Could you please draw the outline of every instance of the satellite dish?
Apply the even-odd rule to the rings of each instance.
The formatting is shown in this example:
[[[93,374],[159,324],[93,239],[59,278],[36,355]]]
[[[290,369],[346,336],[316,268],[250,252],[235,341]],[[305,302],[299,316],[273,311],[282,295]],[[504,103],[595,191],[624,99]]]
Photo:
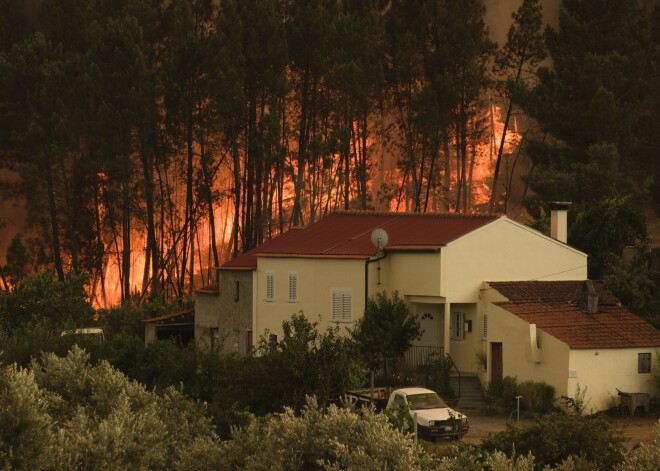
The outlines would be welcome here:
[[[389,236],[385,230],[381,228],[377,228],[371,232],[371,240],[373,244],[381,251],[387,244],[389,240]]]

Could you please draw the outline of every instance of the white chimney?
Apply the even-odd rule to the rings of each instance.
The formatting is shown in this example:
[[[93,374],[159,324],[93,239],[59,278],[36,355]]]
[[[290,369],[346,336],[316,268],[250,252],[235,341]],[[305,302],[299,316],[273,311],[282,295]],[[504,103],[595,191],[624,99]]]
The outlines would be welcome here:
[[[561,242],[566,243],[567,241],[567,213],[569,206],[573,203],[569,202],[560,202],[556,201],[551,203],[551,237]]]

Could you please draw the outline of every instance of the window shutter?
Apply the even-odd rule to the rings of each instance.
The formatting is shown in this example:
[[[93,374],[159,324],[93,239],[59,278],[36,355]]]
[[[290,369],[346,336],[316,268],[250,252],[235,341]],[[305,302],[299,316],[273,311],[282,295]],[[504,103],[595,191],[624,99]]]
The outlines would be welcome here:
[[[272,272],[266,272],[266,300],[269,301],[273,301],[274,299],[274,273]]]
[[[352,293],[347,290],[332,290],[332,306],[331,321],[334,322],[348,323],[352,322]]]
[[[289,275],[289,302],[297,302],[297,273],[295,272],[290,272]]]
[[[342,322],[351,322],[351,301],[352,301],[350,293],[344,293],[342,297]]]
[[[333,292],[332,297],[332,322],[341,322],[342,314],[342,293],[338,292]]]
[[[483,339],[487,339],[488,324],[487,321],[487,315],[485,312],[483,315]]]

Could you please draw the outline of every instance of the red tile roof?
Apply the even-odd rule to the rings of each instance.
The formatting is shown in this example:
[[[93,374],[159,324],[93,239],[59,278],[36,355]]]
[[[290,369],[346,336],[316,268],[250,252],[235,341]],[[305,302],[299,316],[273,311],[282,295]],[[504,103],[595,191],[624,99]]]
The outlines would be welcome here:
[[[495,304],[539,328],[568,345],[572,349],[660,347],[660,332],[644,320],[630,312],[619,304],[615,297],[608,293],[599,281],[593,283],[599,298],[599,311],[593,314],[579,308],[577,304],[578,297],[585,288],[585,281],[580,281],[536,281],[514,282],[489,282],[490,286],[509,299],[509,301]]]
[[[392,213],[357,211],[348,211],[334,213],[303,229],[293,229],[280,235],[224,264],[222,268],[238,269],[245,268],[256,268],[256,259],[258,255],[303,256],[345,258],[367,258],[376,254],[378,249],[371,243],[371,232],[378,227],[385,229],[389,236],[389,242],[385,249],[395,249],[420,250],[438,248],[468,233],[497,219],[499,215],[489,214],[466,215],[429,213]]]

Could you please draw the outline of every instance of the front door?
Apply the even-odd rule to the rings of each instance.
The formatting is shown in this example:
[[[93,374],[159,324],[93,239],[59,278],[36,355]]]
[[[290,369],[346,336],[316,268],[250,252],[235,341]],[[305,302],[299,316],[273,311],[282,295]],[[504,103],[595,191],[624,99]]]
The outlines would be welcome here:
[[[503,366],[502,347],[502,343],[498,342],[492,342],[491,345],[491,380],[495,380],[502,379],[503,375]]]

